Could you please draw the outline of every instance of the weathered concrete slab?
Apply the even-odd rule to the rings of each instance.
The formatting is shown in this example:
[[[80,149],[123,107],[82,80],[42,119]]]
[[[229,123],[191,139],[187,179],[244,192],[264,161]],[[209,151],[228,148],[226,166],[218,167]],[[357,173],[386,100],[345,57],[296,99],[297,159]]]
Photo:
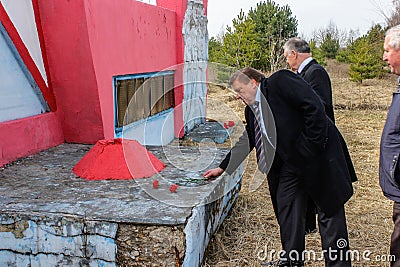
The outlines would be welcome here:
[[[222,122],[210,121],[203,124],[201,124],[195,128],[189,133],[187,134],[187,138],[193,140],[194,142],[198,142],[211,141],[220,144],[224,143],[229,137],[233,130],[233,125],[227,125],[227,122],[225,122],[225,125],[230,126],[226,128],[224,126],[224,122]]]
[[[232,177],[224,176],[212,181],[205,181],[201,176],[205,169],[216,166],[227,151],[208,147],[157,147],[149,148],[151,152],[168,165],[162,172],[150,178],[133,180],[88,181],[75,176],[71,169],[90,148],[90,145],[64,144],[38,154],[18,161],[0,170],[0,266],[26,266],[27,261],[32,266],[40,265],[55,266],[64,264],[71,266],[114,266],[118,262],[124,262],[124,266],[174,266],[178,263],[187,266],[199,266],[210,237],[227,214],[240,189],[240,168]],[[170,192],[169,187],[174,183],[179,185],[176,193]],[[159,188],[153,188],[153,180],[159,180]],[[137,229],[128,235],[126,229]],[[172,232],[176,238],[171,239]]]

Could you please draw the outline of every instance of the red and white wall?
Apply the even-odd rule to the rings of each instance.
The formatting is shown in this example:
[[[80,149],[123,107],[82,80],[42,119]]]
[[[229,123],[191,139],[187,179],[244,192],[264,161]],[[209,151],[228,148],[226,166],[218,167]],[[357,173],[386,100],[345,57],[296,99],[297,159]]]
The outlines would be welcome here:
[[[0,124],[0,166],[19,157],[25,156],[56,145],[64,141],[61,125],[56,113],[57,108],[54,95],[49,86],[46,58],[40,24],[38,24],[38,10],[36,1],[26,0],[15,1],[9,0],[0,0],[0,7]]]
[[[16,159],[65,142],[86,143],[95,143],[98,139],[114,138],[114,115],[113,76],[160,71],[185,64],[185,41],[183,35],[184,20],[188,5],[195,3],[207,9],[207,0],[157,0],[157,6],[131,0],[52,0],[0,0],[0,166]],[[182,103],[184,101],[187,79],[178,66],[175,71],[175,86],[174,137],[182,137],[185,131],[185,121]]]

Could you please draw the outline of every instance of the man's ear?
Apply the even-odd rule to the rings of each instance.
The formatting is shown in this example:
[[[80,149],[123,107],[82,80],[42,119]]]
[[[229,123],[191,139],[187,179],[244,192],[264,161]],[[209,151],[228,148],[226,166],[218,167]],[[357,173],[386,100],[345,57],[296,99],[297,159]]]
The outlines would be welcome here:
[[[253,78],[251,78],[250,82],[251,82],[253,87],[256,87],[257,85],[257,81]]]

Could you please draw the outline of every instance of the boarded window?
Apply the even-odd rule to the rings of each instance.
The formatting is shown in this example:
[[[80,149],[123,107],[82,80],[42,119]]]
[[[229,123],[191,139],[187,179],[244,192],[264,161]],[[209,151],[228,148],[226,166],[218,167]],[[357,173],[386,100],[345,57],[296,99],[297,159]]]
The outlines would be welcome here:
[[[174,74],[171,72],[163,72],[165,73],[146,74],[116,77],[114,78],[115,82],[116,112],[116,127],[120,128],[129,124],[159,113],[174,107]]]

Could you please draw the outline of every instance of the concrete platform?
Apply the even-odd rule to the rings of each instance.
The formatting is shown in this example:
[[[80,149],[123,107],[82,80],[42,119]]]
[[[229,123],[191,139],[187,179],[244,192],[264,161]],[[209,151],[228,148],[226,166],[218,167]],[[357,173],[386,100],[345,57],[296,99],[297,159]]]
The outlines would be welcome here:
[[[224,175],[212,181],[206,181],[201,177],[204,170],[216,166],[228,150],[205,147],[149,147],[150,151],[168,166],[160,173],[150,178],[131,180],[88,181],[73,175],[72,168],[91,147],[87,145],[64,144],[17,161],[0,170],[0,266],[186,266],[191,267],[200,266],[204,253],[210,238],[226,216],[238,194],[240,189],[242,171],[241,167],[231,176]],[[170,192],[169,188],[172,183],[179,185],[176,193]],[[153,180],[159,180],[159,188],[153,188]]]
[[[195,142],[203,142],[206,140],[214,142],[220,144],[224,143],[229,137],[232,133],[234,125],[228,127],[228,122],[223,122],[211,121],[200,125],[195,128],[189,133],[185,136]],[[226,127],[225,129],[224,123]]]

